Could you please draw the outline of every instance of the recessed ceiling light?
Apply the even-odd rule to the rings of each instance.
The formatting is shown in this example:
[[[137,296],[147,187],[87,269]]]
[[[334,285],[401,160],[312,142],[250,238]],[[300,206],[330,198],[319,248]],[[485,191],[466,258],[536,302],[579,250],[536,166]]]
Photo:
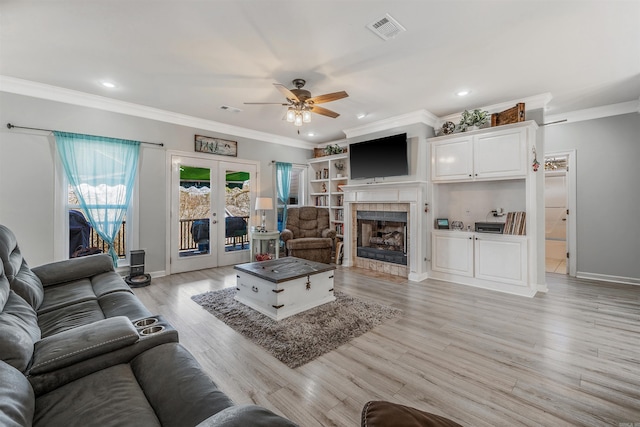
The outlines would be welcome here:
[[[315,133],[313,132],[309,132],[308,131],[307,136],[311,137],[315,136]]]
[[[110,88],[114,88],[116,87],[115,83],[108,81],[102,81],[101,84],[103,87]]]
[[[457,92],[456,91],[456,95],[462,97],[467,95],[471,93],[471,91],[469,90],[461,90]]]
[[[357,119],[362,119],[366,117],[368,115],[365,113],[360,113],[356,115]]]

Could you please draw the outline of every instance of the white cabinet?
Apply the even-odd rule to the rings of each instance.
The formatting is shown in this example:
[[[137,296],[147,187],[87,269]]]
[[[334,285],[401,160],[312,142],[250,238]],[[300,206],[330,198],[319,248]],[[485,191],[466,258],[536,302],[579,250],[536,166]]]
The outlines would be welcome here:
[[[527,173],[527,129],[515,128],[517,129],[493,130],[489,132],[485,130],[472,132],[464,136],[431,138],[431,158],[432,162],[431,175],[433,182],[444,182],[470,180],[482,180],[524,178]]]
[[[522,286],[527,286],[527,238],[522,236],[512,236],[452,231],[435,231],[432,235],[432,270],[447,274],[441,278],[450,279],[457,277],[473,278],[503,284]]]
[[[475,271],[474,275],[476,278],[521,286],[527,286],[527,239],[522,237],[498,235],[495,236],[487,234],[476,234],[474,237],[474,263]]]
[[[474,275],[474,255],[473,246],[474,242],[472,233],[460,232],[434,232],[432,238],[433,251],[432,264],[432,270],[437,271],[471,277]]]

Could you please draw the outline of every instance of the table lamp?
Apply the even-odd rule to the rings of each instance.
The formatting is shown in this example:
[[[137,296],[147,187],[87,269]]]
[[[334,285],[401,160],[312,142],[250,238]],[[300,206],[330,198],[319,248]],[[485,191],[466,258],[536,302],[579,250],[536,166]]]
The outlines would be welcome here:
[[[272,198],[264,197],[257,197],[256,199],[255,210],[261,210],[262,220],[261,228],[257,231],[262,232],[266,232],[266,224],[265,226],[266,218],[266,210],[272,210],[273,208]]]

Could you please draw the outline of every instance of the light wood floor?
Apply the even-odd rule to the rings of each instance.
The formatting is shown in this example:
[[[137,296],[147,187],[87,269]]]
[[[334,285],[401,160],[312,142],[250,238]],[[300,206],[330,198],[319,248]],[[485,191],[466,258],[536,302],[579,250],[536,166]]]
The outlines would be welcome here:
[[[408,405],[448,417],[465,426],[510,426],[621,425],[640,421],[640,287],[579,280],[556,274],[547,275],[549,292],[531,299],[430,280],[418,283],[353,268],[336,270],[336,289],[352,295],[401,308],[403,315],[297,369],[290,369],[191,301],[191,295],[235,285],[235,274],[233,268],[225,267],[153,279],[151,286],[134,290],[151,311],[162,315],[179,331],[181,343],[191,351],[214,380],[236,403],[255,403],[266,407],[304,426],[359,426],[361,408],[369,400],[386,400]]]

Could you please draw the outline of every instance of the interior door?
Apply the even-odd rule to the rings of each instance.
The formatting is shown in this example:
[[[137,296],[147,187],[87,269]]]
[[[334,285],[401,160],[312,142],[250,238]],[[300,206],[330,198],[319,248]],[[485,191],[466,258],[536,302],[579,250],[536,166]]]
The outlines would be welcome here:
[[[250,258],[249,232],[252,221],[252,209],[255,199],[257,176],[257,165],[252,163],[231,162],[175,154],[171,158],[171,229],[170,272],[175,273],[249,262]]]

